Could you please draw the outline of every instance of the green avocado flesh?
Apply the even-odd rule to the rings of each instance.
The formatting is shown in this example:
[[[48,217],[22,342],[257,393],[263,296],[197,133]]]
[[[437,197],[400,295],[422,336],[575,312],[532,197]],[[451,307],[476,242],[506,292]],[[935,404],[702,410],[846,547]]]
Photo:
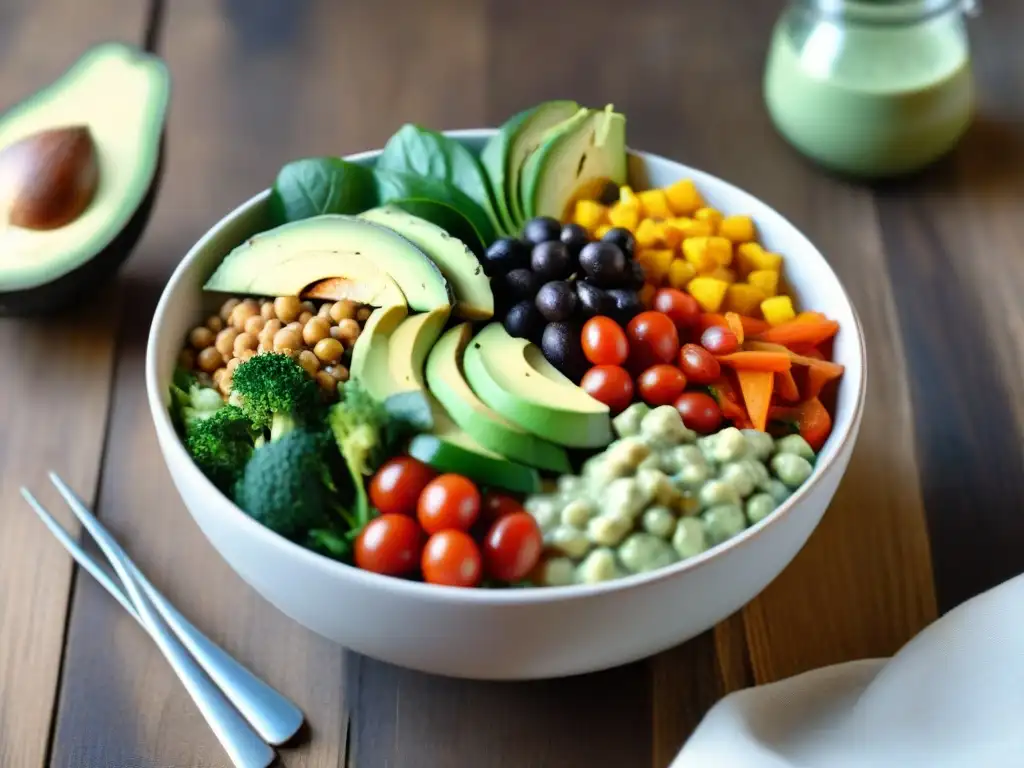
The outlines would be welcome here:
[[[466,379],[477,396],[492,409],[529,432],[563,446],[585,448],[605,447],[611,441],[611,426],[609,409],[574,384],[545,360],[539,348],[527,340],[510,336],[500,323],[490,323],[468,343],[463,360]]]
[[[368,319],[353,349],[350,368],[352,376],[362,382],[371,396],[381,401],[394,394],[410,391],[423,391],[427,388],[423,375],[425,361],[430,350],[439,336],[449,316],[449,308],[441,308],[407,317],[403,307],[386,307],[375,310]]]
[[[112,42],[91,49],[57,80],[0,116],[0,150],[43,131],[80,125],[88,128],[95,146],[98,168],[98,187],[90,203],[74,220],[52,230],[30,230],[10,224],[8,200],[0,202],[0,308],[8,302],[2,294],[32,290],[52,283],[101,256],[111,261],[105,270],[96,270],[95,278],[110,271],[126,257],[145,224],[143,220],[128,237],[123,237],[140,215],[148,218],[148,198],[157,181],[163,131],[170,90],[170,77],[162,60],[127,45]]]
[[[414,312],[451,307],[452,297],[450,285],[432,260],[410,241],[390,229],[353,216],[325,214],[288,223],[255,235],[229,253],[204,286],[204,290],[270,296],[303,294],[310,285],[341,278],[343,296],[314,293],[319,298],[352,298],[377,306],[406,302]],[[390,280],[396,285],[403,297],[398,299],[388,286]],[[371,299],[360,299],[358,293],[364,290]],[[371,278],[369,287],[362,283]]]
[[[425,372],[427,385],[431,392],[444,407],[452,421],[483,447],[521,463],[558,473],[570,473],[572,468],[564,448],[539,438],[506,419],[478,398],[468,384],[461,369],[463,353],[472,336],[472,329],[469,323],[463,323],[449,330],[436,342],[427,359]]]
[[[601,111],[583,109],[569,119],[548,131],[539,147],[528,157],[521,174],[521,194],[526,217],[549,216],[562,220],[571,215],[571,207],[579,198],[599,196],[609,181],[617,186],[627,183],[627,167],[625,137],[625,116],[612,111],[610,106]]]
[[[454,313],[463,318],[473,320],[489,319],[494,314],[494,299],[489,279],[484,273],[480,262],[468,246],[437,225],[391,205],[372,209],[359,214],[359,218],[387,227],[409,240],[434,262],[451,285],[455,300]]]

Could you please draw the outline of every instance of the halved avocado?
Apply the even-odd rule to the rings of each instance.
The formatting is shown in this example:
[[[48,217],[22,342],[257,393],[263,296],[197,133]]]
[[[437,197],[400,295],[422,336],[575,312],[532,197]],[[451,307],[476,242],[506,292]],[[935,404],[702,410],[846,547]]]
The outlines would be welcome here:
[[[620,186],[627,181],[627,162],[625,138],[625,116],[613,111],[610,105],[601,111],[582,110],[573,117],[548,131],[541,144],[525,163],[521,176],[522,201],[526,217],[551,216],[563,221],[571,212],[571,206],[579,199],[599,196],[609,182]]]
[[[454,312],[461,317],[473,320],[489,319],[494,313],[494,300],[489,278],[485,275],[478,259],[468,246],[437,225],[392,206],[384,206],[359,213],[360,218],[388,227],[409,240],[427,255],[439,268],[452,287],[455,300]]]
[[[446,307],[406,317],[402,311],[396,311],[392,308],[380,308],[370,315],[353,349],[350,369],[352,377],[360,381],[371,395],[380,400],[401,392],[427,390],[423,374],[426,358],[448,319],[450,310]]]
[[[535,436],[502,416],[478,398],[466,380],[461,368],[461,362],[466,347],[473,335],[470,323],[463,323],[447,331],[435,344],[427,359],[425,371],[427,385],[431,392],[444,407],[451,419],[472,438],[482,446],[515,461],[559,473],[572,472],[567,452],[559,446]]]
[[[0,203],[0,315],[27,315],[58,310],[94,289],[121,266],[145,229],[162,175],[163,137],[171,84],[168,69],[158,57],[119,42],[94,46],[57,80],[0,116],[0,154],[18,162],[7,165]],[[88,149],[95,154],[94,186],[86,204],[53,228],[40,229],[14,225],[11,213],[25,187],[19,187],[17,166],[27,159],[25,183],[39,185],[31,163],[50,162],[31,155],[41,146],[36,140],[44,134],[65,134],[70,130],[81,132],[89,139]],[[56,198],[68,197],[68,175],[51,166],[49,176],[54,183],[48,190],[37,187],[31,191],[39,203],[52,206]]]
[[[491,323],[479,332],[466,349],[463,360],[465,375],[472,389],[482,401],[506,418],[529,432],[563,446],[585,448],[605,447],[611,440],[611,425],[609,409],[574,384],[547,361],[538,347],[528,340],[510,336],[500,323]]]
[[[284,224],[253,236],[226,256],[204,287],[205,290],[271,296],[304,294],[308,288],[330,278],[344,278],[338,285],[350,285],[352,294],[329,298],[354,298],[361,279],[373,279],[373,284],[364,291],[382,297],[366,303],[386,306],[384,302],[399,303],[387,290],[387,284],[380,276],[388,276],[396,283],[410,309],[420,311],[450,307],[452,302],[451,288],[433,261],[411,242],[390,229],[353,216],[326,214]]]

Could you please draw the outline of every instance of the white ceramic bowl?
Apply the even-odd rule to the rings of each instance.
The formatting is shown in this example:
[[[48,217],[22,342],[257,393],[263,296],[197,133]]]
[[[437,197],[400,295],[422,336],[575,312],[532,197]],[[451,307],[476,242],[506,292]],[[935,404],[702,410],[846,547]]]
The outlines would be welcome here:
[[[157,306],[148,342],[146,376],[148,397],[159,443],[175,485],[196,522],[221,555],[257,592],[295,621],[359,653],[409,668],[450,676],[485,679],[523,679],[562,676],[616,666],[659,652],[701,633],[741,607],[771,582],[799,551],[823,515],[848,464],[860,424],[865,392],[865,357],[861,325],[843,287],[818,250],[795,227],[762,201],[711,175],[651,154],[630,152],[630,177],[634,187],[663,186],[682,177],[692,177],[709,203],[723,211],[751,213],[767,248],[784,254],[786,276],[802,308],[822,310],[841,323],[833,358],[847,367],[840,386],[832,434],[820,454],[812,478],[770,516],[718,547],[667,568],[598,585],[510,590],[457,589],[383,577],[321,557],[281,537],[249,518],[206,479],[189,457],[169,420],[167,391],[182,341],[190,329],[215,306],[200,288],[230,248],[267,226],[267,192],[260,193],[224,217],[191,249],[174,272]],[[492,130],[469,130],[450,133],[473,148],[480,149]],[[378,152],[367,152],[348,159],[370,164]]]

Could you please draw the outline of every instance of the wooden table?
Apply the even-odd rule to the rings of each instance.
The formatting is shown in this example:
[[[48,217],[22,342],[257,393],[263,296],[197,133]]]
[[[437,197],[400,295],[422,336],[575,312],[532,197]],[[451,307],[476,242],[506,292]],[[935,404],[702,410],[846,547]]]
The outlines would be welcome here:
[[[311,725],[310,737],[282,754],[289,767],[665,766],[706,710],[726,692],[838,661],[891,653],[941,612],[1024,568],[1024,519],[1018,502],[1024,476],[1024,206],[1024,56],[1016,33],[1024,24],[1022,4],[992,0],[973,28],[982,118],[954,156],[917,179],[872,188],[829,178],[797,157],[771,130],[759,97],[762,63],[777,4],[678,0],[516,0],[348,0],[174,0],[161,16],[131,0],[8,0],[0,10],[0,107],[14,102],[55,77],[90,44],[112,37],[141,43],[158,20],[158,46],[175,76],[164,186],[147,233],[115,286],[69,318],[0,324],[0,766],[222,768],[228,760],[150,640],[91,579],[74,574],[71,562],[17,496],[21,483],[39,490],[46,504],[60,508],[44,473],[55,468],[83,493],[153,581],[198,625],[304,707]],[[559,96],[615,105],[628,115],[630,143],[715,172],[764,198],[812,236],[843,279],[865,323],[870,361],[867,409],[857,450],[833,505],[800,556],[761,596],[713,631],[652,659],[598,675],[529,684],[487,684],[431,678],[344,652],[280,615],[251,591],[212,550],[180,503],[157,451],[143,389],[143,351],[153,307],[170,271],[192,243],[228,209],[267,185],[281,163],[305,154],[342,154],[379,146],[405,120],[445,128],[493,125],[524,105]]]

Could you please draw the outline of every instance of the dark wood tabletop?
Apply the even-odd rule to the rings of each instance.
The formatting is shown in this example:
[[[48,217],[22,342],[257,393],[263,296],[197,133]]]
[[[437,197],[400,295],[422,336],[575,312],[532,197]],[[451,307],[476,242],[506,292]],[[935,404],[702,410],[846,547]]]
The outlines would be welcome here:
[[[82,574],[17,496],[24,483],[59,510],[44,473],[54,468],[82,493],[149,577],[199,627],[303,707],[310,733],[281,754],[290,767],[431,768],[666,766],[707,709],[729,691],[843,660],[890,654],[940,613],[1024,569],[1024,167],[1024,3],[991,0],[971,26],[981,114],[955,154],[916,178],[873,187],[829,177],[796,155],[771,129],[761,98],[761,72],[778,3],[707,0],[432,0],[174,0],[162,15],[133,0],[8,0],[0,5],[0,110],[52,80],[91,44],[108,39],[154,42],[174,76],[164,181],[149,228],[115,285],[68,317],[0,322],[0,766],[225,768],[228,758],[150,639],[96,583]],[[202,233],[235,205],[268,185],[281,164],[298,156],[347,153],[377,147],[404,121],[442,129],[495,125],[517,109],[553,96],[614,105],[628,115],[629,143],[711,171],[760,196],[809,234],[843,279],[864,323],[869,359],[867,406],[857,448],[839,492],[817,531],[790,567],[755,600],[711,632],[648,660],[599,674],[546,682],[493,684],[434,678],[347,653],[282,616],[242,582],[209,545],[181,504],[159,455],[143,387],[144,349],[153,308],[171,270]]]

